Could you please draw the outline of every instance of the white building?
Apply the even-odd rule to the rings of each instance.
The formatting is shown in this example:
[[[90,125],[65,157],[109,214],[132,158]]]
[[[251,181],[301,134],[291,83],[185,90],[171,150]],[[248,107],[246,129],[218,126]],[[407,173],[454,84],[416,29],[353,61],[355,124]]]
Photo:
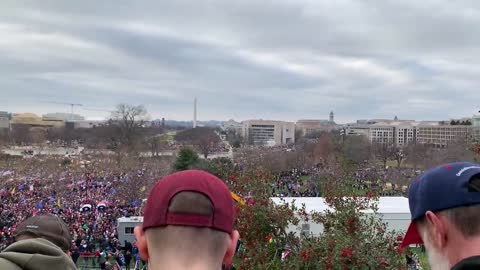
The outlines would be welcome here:
[[[444,147],[448,145],[448,144],[457,140],[461,140],[468,139],[472,134],[473,128],[472,126],[458,125],[438,125],[420,124],[417,128],[417,143],[433,145],[439,147]]]
[[[356,125],[348,126],[345,129],[345,134],[348,136],[364,136],[368,138],[369,138],[370,134],[370,128],[368,125],[358,124],[354,124]]]
[[[395,126],[390,125],[383,123],[378,123],[371,125],[369,129],[369,138],[371,143],[376,144],[395,144]]]
[[[480,127],[480,115],[474,115],[472,118],[472,125],[475,127]]]
[[[295,143],[295,124],[291,122],[276,121],[268,120],[248,120],[243,122],[242,123],[242,135],[246,140],[252,144],[257,145],[271,146],[284,144]]]
[[[404,197],[380,197],[378,203],[378,213],[383,222],[387,223],[387,230],[403,231],[407,230],[411,220],[411,217],[409,208],[408,199]],[[304,205],[308,214],[317,213],[322,213],[328,210],[332,210],[326,203],[324,199],[320,197],[293,197],[279,198],[275,197],[270,199],[277,205],[282,205],[286,203],[293,203],[299,210]],[[323,224],[315,223],[311,221],[307,223],[302,223],[297,226],[290,224],[287,229],[287,233],[292,232],[296,234],[308,234],[316,236],[320,235],[324,229]],[[362,211],[367,215],[374,213],[371,209]]]
[[[0,111],[0,129],[9,129],[10,127],[10,121],[11,115],[7,112]]]
[[[242,132],[243,124],[239,122],[237,122],[232,119],[230,119],[222,124],[222,129],[225,130],[232,130],[238,132],[240,135]]]
[[[395,146],[402,147],[403,147],[416,142],[416,138],[417,128],[418,122],[412,121],[401,121],[397,122],[394,122],[390,124],[395,127],[395,136],[394,140],[395,142]]]
[[[106,123],[106,121],[102,120],[82,120],[78,121],[73,121],[68,123],[73,123],[73,128],[77,129],[86,128],[94,128],[102,125]]]

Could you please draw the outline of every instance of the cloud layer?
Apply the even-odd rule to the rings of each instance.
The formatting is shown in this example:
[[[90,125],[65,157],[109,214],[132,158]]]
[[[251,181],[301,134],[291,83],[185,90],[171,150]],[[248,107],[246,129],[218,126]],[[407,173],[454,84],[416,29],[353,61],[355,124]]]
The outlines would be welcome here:
[[[331,110],[335,110],[338,122],[367,118],[375,118],[434,119],[469,116],[480,109],[480,46],[480,1],[401,0],[385,0],[359,1],[280,0],[270,1],[241,0],[103,1],[25,1],[13,0],[0,2],[0,94],[0,110],[37,112],[68,111],[68,107],[50,102],[82,103],[86,107],[77,109],[78,113],[91,117],[105,116],[116,103],[145,104],[153,118],[191,119],[193,96],[199,97],[199,119],[260,118],[295,120],[302,118],[326,118]]]

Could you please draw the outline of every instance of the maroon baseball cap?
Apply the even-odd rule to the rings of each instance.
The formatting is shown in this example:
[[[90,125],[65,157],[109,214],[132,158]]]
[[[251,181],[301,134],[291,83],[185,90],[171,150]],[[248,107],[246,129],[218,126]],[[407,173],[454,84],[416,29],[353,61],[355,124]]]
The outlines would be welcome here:
[[[151,191],[148,197],[144,212],[143,231],[155,227],[160,227],[170,225],[200,227],[206,227],[225,232],[230,234],[233,230],[234,220],[234,206],[230,191],[224,182],[215,176],[206,172],[197,170],[186,170],[169,175],[160,180]],[[197,192],[207,197],[211,202],[213,209],[213,213],[209,215],[186,213],[169,212],[169,206],[173,197],[182,192]]]

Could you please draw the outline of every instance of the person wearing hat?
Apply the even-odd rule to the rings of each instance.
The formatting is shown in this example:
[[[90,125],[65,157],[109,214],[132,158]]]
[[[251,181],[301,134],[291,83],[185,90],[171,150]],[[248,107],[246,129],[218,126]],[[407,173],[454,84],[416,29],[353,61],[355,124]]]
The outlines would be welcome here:
[[[222,269],[222,264],[231,265],[239,236],[239,232],[233,229],[234,221],[234,206],[230,191],[223,181],[205,171],[187,170],[170,175],[160,180],[149,194],[144,211],[144,218],[142,226],[136,227],[134,231],[137,239],[137,245],[142,259],[149,260],[149,269],[194,269],[198,270],[207,269]]]
[[[426,172],[414,180],[409,189],[409,204],[412,220],[401,245],[401,249],[413,244],[423,244],[427,252],[428,260],[432,270],[457,270],[480,269],[480,164],[464,162],[458,162],[439,166]]]
[[[0,269],[12,270],[25,269],[33,270],[62,269],[77,269],[72,260],[68,255],[71,243],[71,239],[67,226],[59,217],[51,215],[38,215],[29,218],[19,225],[14,233],[16,242],[11,245],[0,254]]]

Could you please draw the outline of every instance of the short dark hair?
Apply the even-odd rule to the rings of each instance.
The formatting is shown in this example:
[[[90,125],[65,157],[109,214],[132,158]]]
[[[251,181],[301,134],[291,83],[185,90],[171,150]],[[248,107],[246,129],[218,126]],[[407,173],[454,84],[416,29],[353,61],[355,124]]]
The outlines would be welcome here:
[[[212,203],[208,197],[202,194],[197,192],[183,191],[174,196],[170,202],[169,208],[169,212],[178,213],[198,214],[203,215],[213,215],[214,212]]]

